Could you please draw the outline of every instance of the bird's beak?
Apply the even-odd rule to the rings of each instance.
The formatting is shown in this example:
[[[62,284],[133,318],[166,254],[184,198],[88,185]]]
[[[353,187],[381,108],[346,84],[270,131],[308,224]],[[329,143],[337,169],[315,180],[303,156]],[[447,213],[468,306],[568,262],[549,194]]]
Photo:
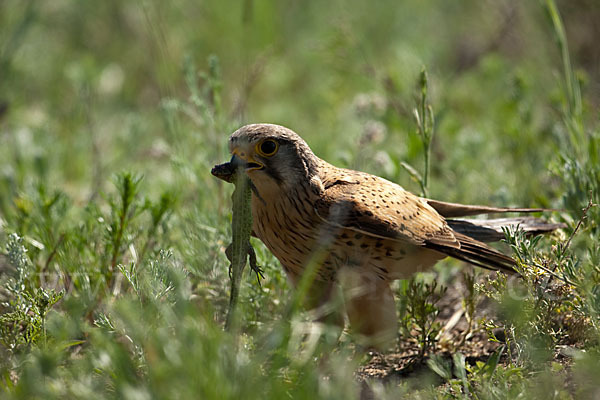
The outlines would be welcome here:
[[[245,151],[240,149],[239,147],[235,147],[232,151],[233,156],[230,162],[235,168],[241,166],[245,167],[246,172],[263,169],[264,165],[256,161],[249,153]]]

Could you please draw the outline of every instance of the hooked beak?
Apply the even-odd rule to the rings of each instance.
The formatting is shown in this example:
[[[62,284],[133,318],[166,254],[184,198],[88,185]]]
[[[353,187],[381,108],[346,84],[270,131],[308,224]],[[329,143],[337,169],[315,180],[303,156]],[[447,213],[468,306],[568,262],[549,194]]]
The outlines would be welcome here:
[[[255,170],[259,170],[264,168],[263,164],[256,162],[252,156],[248,155],[244,152],[239,150],[239,148],[234,148],[232,152],[233,155],[230,162],[235,169],[240,166],[245,167],[245,171],[247,172]]]

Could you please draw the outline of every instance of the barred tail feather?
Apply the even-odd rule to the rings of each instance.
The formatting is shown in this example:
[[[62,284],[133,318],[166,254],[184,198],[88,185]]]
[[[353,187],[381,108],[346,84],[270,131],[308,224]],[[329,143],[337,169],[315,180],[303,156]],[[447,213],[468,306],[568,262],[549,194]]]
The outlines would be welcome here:
[[[515,217],[511,218],[503,218],[483,220],[465,219],[447,220],[448,225],[456,232],[460,233],[482,242],[491,242],[498,241],[504,238],[503,228],[508,227],[518,227],[524,231],[529,235],[537,235],[551,232],[557,229],[566,227],[566,225],[561,223],[549,223],[540,218],[532,217]]]
[[[456,232],[455,235],[460,244],[460,248],[446,246],[436,243],[431,243],[427,242],[425,246],[457,259],[467,262],[473,265],[487,269],[500,271],[511,274],[515,273],[514,266],[516,263],[514,259],[504,254],[485,244],[466,235]]]

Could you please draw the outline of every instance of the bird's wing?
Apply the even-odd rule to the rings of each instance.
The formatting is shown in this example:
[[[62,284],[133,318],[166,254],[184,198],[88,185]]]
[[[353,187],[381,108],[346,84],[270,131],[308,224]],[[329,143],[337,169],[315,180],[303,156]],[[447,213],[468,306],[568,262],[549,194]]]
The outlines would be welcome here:
[[[551,211],[552,210],[541,208],[520,208],[498,207],[494,207],[474,205],[465,205],[457,203],[452,203],[429,199],[424,200],[441,215],[447,218],[460,217],[484,214],[516,212],[519,213],[527,213],[547,211]]]
[[[382,178],[367,174],[348,170],[340,170],[342,175],[337,174],[338,179],[324,183],[324,190],[321,196],[315,203],[315,211],[328,224],[353,230],[372,236],[388,239],[403,241],[422,246],[429,242],[446,247],[460,247],[459,243],[443,218],[423,199],[416,196],[397,185]]]
[[[484,268],[501,270],[509,273],[513,272],[514,260],[481,242],[470,237],[454,231],[442,216],[423,199],[382,178],[350,170],[342,170],[342,174],[337,174],[336,179],[323,182],[324,189],[320,197],[315,203],[315,211],[327,224],[352,230],[376,237],[401,241],[431,249]]]

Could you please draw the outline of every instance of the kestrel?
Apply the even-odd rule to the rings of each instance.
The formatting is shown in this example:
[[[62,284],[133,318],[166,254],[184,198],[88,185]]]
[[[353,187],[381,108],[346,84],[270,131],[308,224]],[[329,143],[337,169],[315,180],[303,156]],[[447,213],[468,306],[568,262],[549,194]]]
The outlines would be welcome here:
[[[272,124],[253,124],[242,127],[232,134],[229,140],[232,164],[243,165],[252,185],[253,192],[251,202],[253,221],[253,234],[261,240],[280,262],[292,283],[297,285],[308,265],[316,263],[316,276],[309,292],[308,308],[315,308],[330,302],[338,285],[342,289],[344,304],[352,329],[361,335],[369,345],[383,347],[395,338],[397,333],[397,319],[394,298],[390,285],[393,280],[408,278],[417,272],[429,269],[439,260],[450,256],[480,267],[513,273],[514,259],[483,243],[500,239],[503,235],[497,225],[503,220],[494,220],[487,224],[483,221],[452,220],[447,218],[498,212],[541,211],[541,209],[514,209],[463,205],[432,200],[414,195],[395,183],[367,173],[336,167],[316,156],[302,138],[290,129]],[[534,232],[544,232],[554,230],[557,225],[536,223],[532,218],[522,218],[523,226]],[[330,311],[329,320],[343,325],[343,315]]]

